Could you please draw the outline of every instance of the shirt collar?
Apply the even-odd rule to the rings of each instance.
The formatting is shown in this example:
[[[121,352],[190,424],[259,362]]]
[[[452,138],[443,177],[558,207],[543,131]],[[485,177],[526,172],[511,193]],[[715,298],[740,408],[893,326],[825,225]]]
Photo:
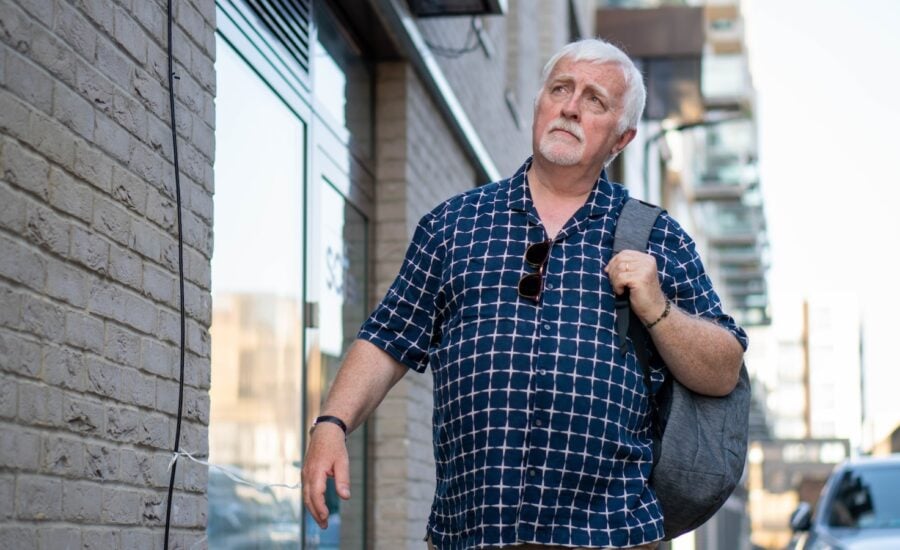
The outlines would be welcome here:
[[[608,180],[606,170],[603,168],[585,204],[589,217],[601,217],[620,204],[627,195],[627,190],[620,184],[612,183]],[[525,162],[509,180],[508,205],[511,210],[528,212],[534,207],[528,186],[527,173],[531,166],[533,157],[529,157]]]

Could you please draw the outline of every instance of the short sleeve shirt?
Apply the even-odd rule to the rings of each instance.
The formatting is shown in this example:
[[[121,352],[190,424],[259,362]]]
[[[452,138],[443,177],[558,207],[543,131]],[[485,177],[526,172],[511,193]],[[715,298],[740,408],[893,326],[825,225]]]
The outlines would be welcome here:
[[[511,178],[480,187],[447,200],[420,220],[398,277],[358,334],[405,365],[421,373],[430,367],[434,382],[433,431],[437,486],[427,529],[436,548],[484,548],[526,543],[582,547],[628,547],[659,540],[664,536],[660,506],[648,482],[653,460],[648,395],[640,366],[631,346],[624,356],[617,351],[614,328],[614,293],[603,267],[610,261],[616,220],[628,191],[600,177],[586,202],[553,239],[543,275],[543,291],[538,301],[518,296],[518,281],[536,269],[523,260],[528,245],[548,239],[532,202],[527,181],[530,159]],[[656,258],[663,292],[682,310],[709,319],[730,330],[746,349],[747,336],[723,310],[689,235],[665,212],[651,232],[648,252]],[[660,384],[667,374],[663,365],[653,369],[653,384]]]

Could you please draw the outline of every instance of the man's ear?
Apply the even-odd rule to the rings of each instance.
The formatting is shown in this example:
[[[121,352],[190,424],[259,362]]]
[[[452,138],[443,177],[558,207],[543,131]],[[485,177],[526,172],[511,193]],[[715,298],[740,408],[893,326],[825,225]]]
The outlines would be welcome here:
[[[629,129],[622,133],[616,143],[615,143],[611,152],[612,155],[616,155],[622,151],[634,138],[636,135],[636,129],[632,128],[633,129]]]

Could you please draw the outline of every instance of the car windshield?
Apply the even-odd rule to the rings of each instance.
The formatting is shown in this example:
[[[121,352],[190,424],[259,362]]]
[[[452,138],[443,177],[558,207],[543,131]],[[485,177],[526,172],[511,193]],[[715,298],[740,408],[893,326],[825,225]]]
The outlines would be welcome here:
[[[827,511],[829,526],[836,527],[868,529],[879,528],[900,528],[900,467],[885,467],[854,470],[846,471],[837,482],[832,501]]]

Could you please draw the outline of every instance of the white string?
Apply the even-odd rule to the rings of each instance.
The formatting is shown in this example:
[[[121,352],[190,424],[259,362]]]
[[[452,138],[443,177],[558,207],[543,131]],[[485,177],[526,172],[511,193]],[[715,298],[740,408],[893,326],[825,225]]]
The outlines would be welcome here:
[[[175,453],[174,452],[167,469],[170,470],[181,455],[192,461],[202,465],[222,471],[226,476],[235,482],[253,487],[258,490],[263,491],[268,488],[274,488],[297,489],[301,487],[300,483],[291,485],[283,484],[257,484],[242,477],[235,471],[228,467],[215,464],[196,458],[186,451],[179,451]]]
[[[189,549],[189,550],[193,550],[199,546],[201,544],[207,540],[207,536],[205,534],[201,539],[197,540],[194,544],[193,543]]]

